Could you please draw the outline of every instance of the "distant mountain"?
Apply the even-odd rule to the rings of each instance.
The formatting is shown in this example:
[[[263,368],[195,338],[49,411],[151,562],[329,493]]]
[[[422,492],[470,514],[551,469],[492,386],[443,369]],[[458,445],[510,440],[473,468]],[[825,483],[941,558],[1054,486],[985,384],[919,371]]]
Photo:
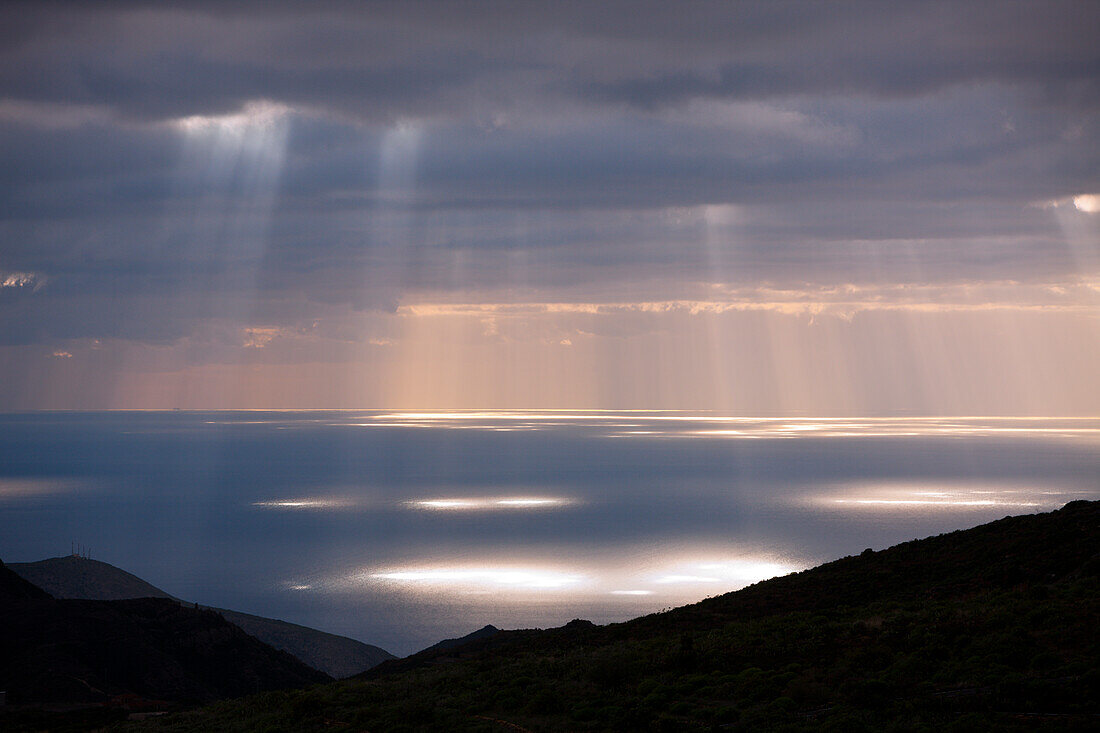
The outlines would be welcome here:
[[[0,689],[6,690],[8,704],[102,704],[123,696],[147,701],[200,702],[235,697],[264,690],[298,688],[332,679],[288,654],[255,639],[214,612],[187,607],[166,598],[103,601],[54,599],[44,592],[31,593],[26,582],[0,562],[0,678]]]
[[[215,610],[248,633],[278,649],[288,652],[313,667],[337,679],[349,677],[369,669],[385,661],[395,659],[394,655],[380,648],[346,637],[283,621],[271,619],[235,611],[215,608]]]
[[[307,664],[335,678],[347,677],[364,671],[395,656],[383,649],[348,638],[280,620],[275,620],[231,610],[203,607],[221,613],[226,619],[267,644],[291,654]],[[76,556],[66,556],[28,563],[13,563],[7,566],[23,578],[58,598],[97,600],[115,600],[151,597],[178,600],[169,594],[134,575],[107,563]]]
[[[70,555],[29,563],[8,563],[7,567],[26,580],[57,598],[96,600],[118,600],[140,598],[167,598],[175,600],[171,595],[136,576],[110,564],[74,555]]]

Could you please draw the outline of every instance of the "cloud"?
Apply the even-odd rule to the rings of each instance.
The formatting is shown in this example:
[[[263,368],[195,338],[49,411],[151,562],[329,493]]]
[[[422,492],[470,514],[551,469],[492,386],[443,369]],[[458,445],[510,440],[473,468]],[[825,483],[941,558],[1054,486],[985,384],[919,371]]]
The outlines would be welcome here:
[[[1096,213],[1100,212],[1100,194],[1084,194],[1073,197],[1073,203],[1076,209],[1082,212],[1089,213]]]
[[[350,362],[403,351],[410,308],[471,306],[498,308],[455,338],[515,344],[508,308],[570,307],[581,325],[543,324],[531,337],[559,352],[580,353],[594,333],[613,338],[643,329],[654,314],[837,315],[945,310],[967,319],[983,309],[1074,320],[1093,303],[1080,289],[1096,281],[1097,193],[1100,189],[1100,57],[1094,38],[1100,7],[1089,3],[793,3],[385,2],[5,3],[0,12],[0,347],[32,362],[63,350],[105,370],[118,369],[103,353],[122,348],[145,366],[171,357],[190,364]],[[87,360],[81,342],[106,343],[97,360]]]
[[[244,338],[242,344],[243,348],[250,348],[261,349],[265,347],[274,339],[282,335],[284,330],[277,327],[249,327],[244,329]]]
[[[397,312],[398,316],[440,318],[450,317],[507,318],[515,319],[638,314],[718,315],[724,313],[757,311],[800,316],[833,315],[849,321],[855,313],[880,311],[913,313],[992,312],[1028,312],[1078,314],[1090,318],[1100,319],[1100,282],[1087,282],[1070,285],[1039,283],[1026,285],[1013,281],[999,282],[965,282],[949,285],[922,285],[912,284],[813,286],[797,288],[756,287],[750,288],[713,287],[702,289],[707,299],[684,299],[657,301],[551,302],[521,302],[419,303],[404,305]]]
[[[0,271],[0,288],[37,288],[44,280],[35,273],[31,272],[6,272]]]
[[[377,2],[365,6],[340,2],[306,2],[149,5],[142,3],[8,3],[1,17],[11,39],[1,57],[0,90],[6,96],[31,102],[106,105],[122,115],[145,119],[228,113],[255,98],[278,100],[296,107],[317,107],[358,118],[391,121],[400,117],[508,112],[554,101],[571,105],[624,104],[650,109],[700,98],[757,99],[804,94],[927,95],[951,86],[981,84],[1031,84],[1048,96],[1095,107],[1097,56],[1092,38],[1100,13],[1091,3],[1057,2],[1006,6],[993,2],[919,4],[859,2],[818,6],[769,1],[730,4],[645,2],[555,3],[553,9],[534,1],[477,4]]]

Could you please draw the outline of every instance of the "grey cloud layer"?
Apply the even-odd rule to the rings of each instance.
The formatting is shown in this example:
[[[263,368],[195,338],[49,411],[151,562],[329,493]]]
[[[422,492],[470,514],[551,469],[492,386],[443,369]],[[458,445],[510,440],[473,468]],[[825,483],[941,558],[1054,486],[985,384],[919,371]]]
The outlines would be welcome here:
[[[715,3],[561,2],[192,3],[179,8],[133,3],[17,3],[6,6],[2,25],[7,28],[0,85],[11,96],[37,100],[105,104],[131,115],[159,117],[232,110],[250,98],[276,98],[298,105],[316,105],[376,118],[453,112],[487,104],[506,106],[553,94],[650,106],[707,96],[766,98],[788,94],[857,93],[892,96],[925,93],[955,84],[1026,83],[1067,102],[1095,106],[1098,100],[1100,6],[1071,1],[1042,3],[802,2]]]
[[[1100,190],[1100,5],[1093,3],[232,3],[165,4],[6,3],[0,18],[0,272],[35,272],[40,286],[0,290],[0,343],[22,343],[80,338],[175,339],[214,319],[308,320],[332,304],[392,311],[405,293],[483,288],[586,298],[635,288],[640,299],[675,295],[700,281],[831,282],[1064,279],[1095,259],[1096,220],[1078,220],[1075,240],[1045,203]],[[258,151],[214,127],[189,139],[180,118],[238,114],[263,100],[270,119],[243,123],[243,135],[271,137]]]

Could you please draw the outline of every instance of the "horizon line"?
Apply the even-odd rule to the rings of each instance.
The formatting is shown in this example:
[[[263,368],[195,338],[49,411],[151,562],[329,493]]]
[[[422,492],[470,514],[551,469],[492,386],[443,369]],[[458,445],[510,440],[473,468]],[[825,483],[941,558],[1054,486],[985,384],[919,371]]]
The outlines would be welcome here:
[[[984,415],[947,413],[893,414],[829,414],[815,415],[799,413],[763,415],[759,414],[742,414],[702,408],[576,408],[532,407],[473,408],[427,407],[405,408],[381,407],[163,407],[86,408],[0,408],[0,414],[49,413],[140,412],[281,412],[285,413],[308,412],[372,412],[410,414],[477,414],[520,413],[639,414],[656,414],[667,413],[711,415],[733,419],[753,420],[798,419],[819,420],[859,419],[868,420],[933,420],[937,419],[1032,420],[1100,420],[1100,415],[1054,415],[1014,414]]]

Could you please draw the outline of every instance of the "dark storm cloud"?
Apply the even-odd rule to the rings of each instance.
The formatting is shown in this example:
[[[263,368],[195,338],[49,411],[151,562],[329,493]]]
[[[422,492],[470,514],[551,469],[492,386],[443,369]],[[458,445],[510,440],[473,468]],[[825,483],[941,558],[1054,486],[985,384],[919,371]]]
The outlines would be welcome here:
[[[862,103],[817,114],[751,105],[706,107],[680,114],[561,119],[548,127],[523,120],[496,130],[465,124],[425,125],[416,153],[414,206],[670,206],[822,196],[897,197],[922,200],[982,196],[994,189],[1021,202],[1088,190],[1100,161],[1096,120],[1079,116],[1076,127],[1061,114],[1029,109],[1004,111],[1016,102],[1009,94],[988,94],[977,104],[952,99]],[[12,215],[60,214],[68,207],[97,207],[108,215],[134,199],[163,197],[170,183],[175,197],[202,196],[203,180],[171,181],[181,153],[180,134],[165,127],[145,128],[87,125],[48,129],[10,124],[2,127],[0,190]],[[287,163],[279,183],[290,204],[303,199],[310,208],[368,203],[379,193],[380,131],[301,117],[290,122]],[[106,183],[90,192],[82,185],[90,181]]]
[[[333,304],[392,311],[408,290],[532,288],[587,297],[645,282],[637,297],[660,297],[707,278],[741,282],[1056,278],[1081,265],[1044,202],[1100,190],[1100,5],[1093,3],[552,3],[378,2],[158,4],[33,2],[0,7],[0,273],[32,273],[39,286],[0,290],[0,341],[24,343],[87,337],[167,342],[213,319],[300,321]],[[238,128],[211,118],[218,115],[241,115]],[[705,206],[733,207],[708,221]]]
[[[249,99],[264,98],[334,109],[374,119],[417,114],[468,112],[470,104],[508,105],[559,96],[657,106],[703,96],[763,98],[794,94],[851,93],[892,96],[928,93],[950,85],[982,83],[1029,84],[1091,106],[1097,105],[1100,53],[1095,42],[1100,10],[1094,3],[908,3],[514,3],[270,3],[188,4],[175,9],[157,3],[10,3],[2,14],[9,41],[0,57],[0,93],[20,99],[108,105],[123,114],[151,118],[232,110]]]

